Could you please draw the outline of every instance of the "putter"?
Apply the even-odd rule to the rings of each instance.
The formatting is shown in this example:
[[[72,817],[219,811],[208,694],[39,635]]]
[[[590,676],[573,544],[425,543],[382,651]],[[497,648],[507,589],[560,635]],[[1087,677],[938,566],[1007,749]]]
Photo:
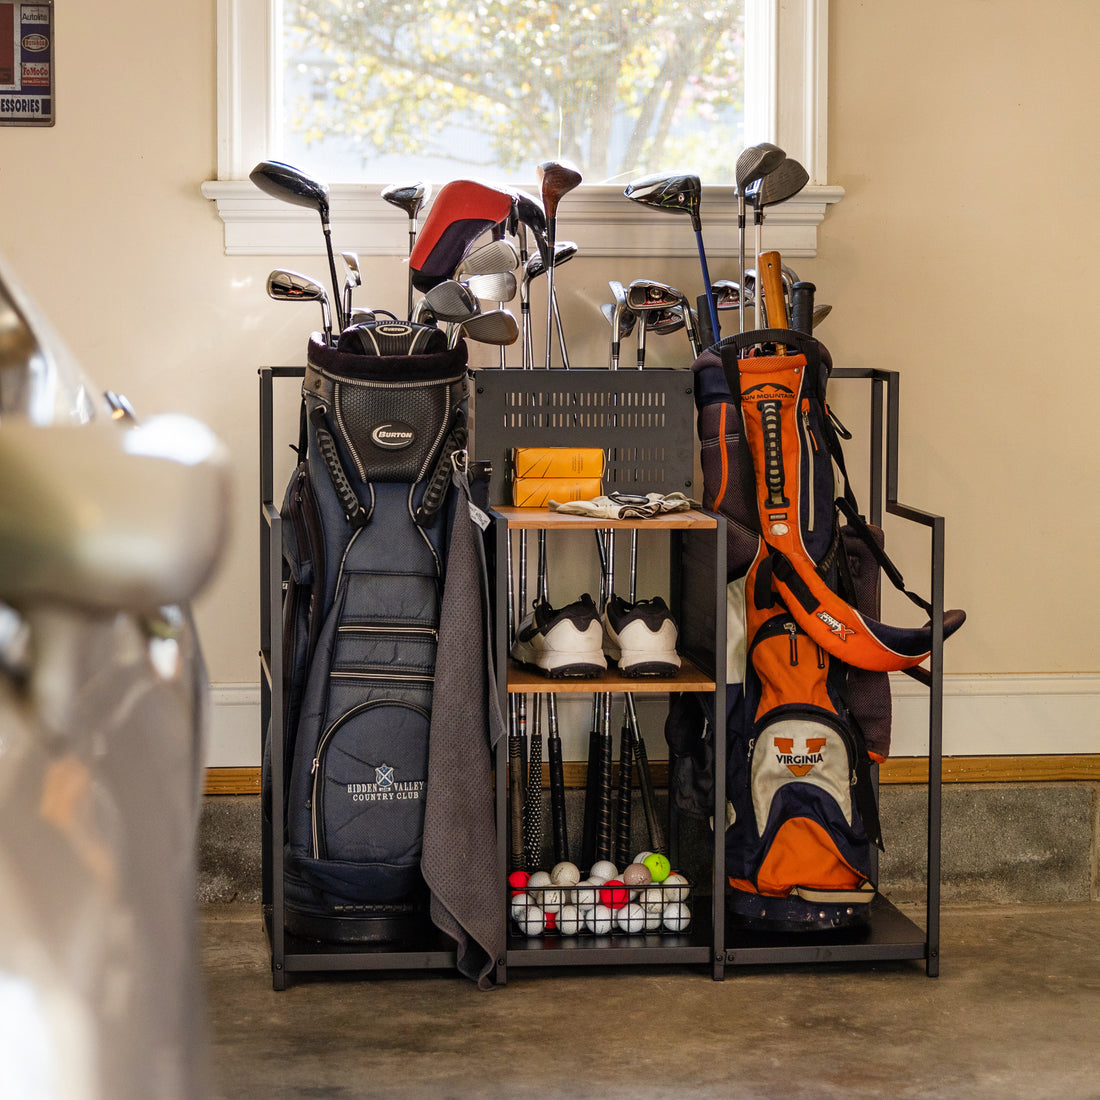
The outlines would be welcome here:
[[[746,287],[745,270],[746,196],[746,189],[756,181],[776,169],[786,158],[785,151],[770,143],[763,143],[746,148],[738,158],[735,170],[735,177],[738,202],[739,266],[742,287]],[[744,311],[742,310],[739,317],[740,332],[744,332]]]
[[[431,197],[431,185],[421,180],[411,184],[392,184],[384,188],[381,194],[382,199],[404,211],[409,219],[409,255],[410,259],[416,242],[418,214]],[[411,319],[413,307],[413,288],[410,265],[408,281],[408,304],[406,316]]]
[[[332,346],[332,318],[328,296],[322,284],[304,274],[284,269],[276,269],[269,274],[267,282],[267,294],[273,299],[279,301],[315,301],[320,303],[325,338],[327,345]]]
[[[556,221],[557,211],[561,198],[576,188],[582,182],[582,176],[576,168],[568,163],[556,161],[546,161],[539,164],[537,170],[547,226],[545,257],[547,268],[546,350],[545,367],[551,369],[552,347],[552,328],[554,317],[554,270],[558,262],[555,248],[556,240]]]
[[[314,210],[319,214],[325,241],[338,325],[341,331],[345,326],[340,287],[338,282],[330,228],[329,188],[326,184],[283,162],[267,160],[262,161],[254,167],[249,178],[259,189],[271,196],[291,204]]]
[[[711,283],[702,235],[700,211],[702,189],[699,176],[692,174],[675,174],[667,176],[653,175],[631,182],[624,191],[624,195],[631,200],[652,208],[674,213],[684,213],[689,215],[696,239],[713,340],[717,341],[721,337],[716,307],[711,292]]]

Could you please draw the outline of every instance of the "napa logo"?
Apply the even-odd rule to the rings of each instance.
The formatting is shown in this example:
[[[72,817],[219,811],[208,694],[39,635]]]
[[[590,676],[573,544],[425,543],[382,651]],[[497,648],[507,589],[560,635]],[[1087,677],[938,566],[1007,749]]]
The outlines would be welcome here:
[[[49,39],[40,33],[31,33],[22,38],[21,44],[24,49],[30,52],[41,52],[49,49]]]
[[[776,760],[778,764],[785,767],[797,777],[802,778],[809,774],[815,766],[823,762],[824,758],[823,750],[828,740],[824,737],[809,737],[805,739],[804,751],[795,752],[795,739],[791,737],[783,737],[775,736],[773,741],[776,752]]]
[[[410,424],[398,421],[392,421],[377,426],[370,433],[371,440],[378,447],[389,450],[396,450],[408,447],[415,441],[415,432]]]

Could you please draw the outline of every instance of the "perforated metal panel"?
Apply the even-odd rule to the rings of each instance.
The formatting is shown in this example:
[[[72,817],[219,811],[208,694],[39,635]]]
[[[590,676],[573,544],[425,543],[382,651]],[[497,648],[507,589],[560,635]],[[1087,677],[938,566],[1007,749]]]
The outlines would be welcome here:
[[[492,504],[507,503],[508,454],[513,448],[523,446],[600,447],[607,458],[604,481],[605,490],[693,494],[695,434],[692,373],[679,370],[624,371],[555,369],[550,371],[482,370],[475,375],[471,398],[474,459],[493,463],[490,497]]]

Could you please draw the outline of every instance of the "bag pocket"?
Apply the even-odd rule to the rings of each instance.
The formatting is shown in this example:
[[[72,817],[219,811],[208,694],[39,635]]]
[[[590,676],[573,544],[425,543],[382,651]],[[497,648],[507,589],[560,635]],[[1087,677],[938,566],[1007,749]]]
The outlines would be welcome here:
[[[855,744],[853,736],[840,719],[807,707],[783,707],[774,713],[758,730],[751,747],[749,766],[753,812],[760,845],[752,877],[758,893],[782,897],[797,889],[858,891],[871,878],[869,845],[853,799]]]
[[[418,868],[422,838],[430,714],[428,708],[402,699],[375,698],[352,707],[327,729],[320,741],[313,763],[310,803],[313,858],[389,868],[406,868],[413,873]]]

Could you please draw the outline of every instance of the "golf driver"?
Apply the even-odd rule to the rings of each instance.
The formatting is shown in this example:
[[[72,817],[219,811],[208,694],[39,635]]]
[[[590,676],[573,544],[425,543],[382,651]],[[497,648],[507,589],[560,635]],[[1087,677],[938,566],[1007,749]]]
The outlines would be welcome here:
[[[283,162],[269,160],[258,163],[250,174],[250,180],[265,193],[288,203],[317,211],[320,217],[326,248],[338,324],[342,331],[345,323],[332,243],[330,225],[329,190],[326,184]]]
[[[753,204],[756,259],[756,267],[759,272],[763,218],[765,208],[787,200],[799,193],[809,180],[808,171],[797,161],[787,157],[773,171],[753,182],[747,190],[746,198]],[[756,306],[757,310],[756,323],[759,329],[761,322],[760,311],[762,298],[757,294]]]
[[[700,209],[702,192],[700,178],[693,174],[675,174],[666,176],[654,175],[631,182],[623,192],[626,197],[640,204],[668,212],[688,214],[695,234],[713,340],[717,341],[721,336],[715,303],[711,294],[711,283],[702,235]]]
[[[546,345],[545,366],[550,370],[552,351],[552,326],[555,314],[554,283],[554,269],[559,261],[555,252],[557,211],[561,198],[576,188],[582,182],[582,176],[576,168],[568,163],[556,161],[546,161],[539,164],[537,170],[540,186],[542,202],[547,224],[545,259],[548,268],[547,273]],[[564,358],[564,343],[562,347]]]
[[[384,188],[381,193],[383,200],[404,211],[409,219],[409,257],[411,258],[416,239],[418,215],[431,196],[431,185],[423,181],[419,181],[409,184],[391,184]],[[408,308],[407,315],[411,320],[413,305],[413,288],[410,265],[408,284]]]
[[[739,267],[742,286],[745,286],[746,191],[753,183],[774,170],[786,159],[786,154],[782,149],[770,143],[762,143],[744,149],[736,162],[735,177],[738,201]],[[739,318],[740,332],[744,332],[744,311],[741,309]]]
[[[321,306],[324,335],[328,345],[332,345],[332,319],[328,296],[320,283],[306,275],[285,269],[276,269],[269,274],[267,282],[267,294],[273,299],[279,301],[317,301]]]

